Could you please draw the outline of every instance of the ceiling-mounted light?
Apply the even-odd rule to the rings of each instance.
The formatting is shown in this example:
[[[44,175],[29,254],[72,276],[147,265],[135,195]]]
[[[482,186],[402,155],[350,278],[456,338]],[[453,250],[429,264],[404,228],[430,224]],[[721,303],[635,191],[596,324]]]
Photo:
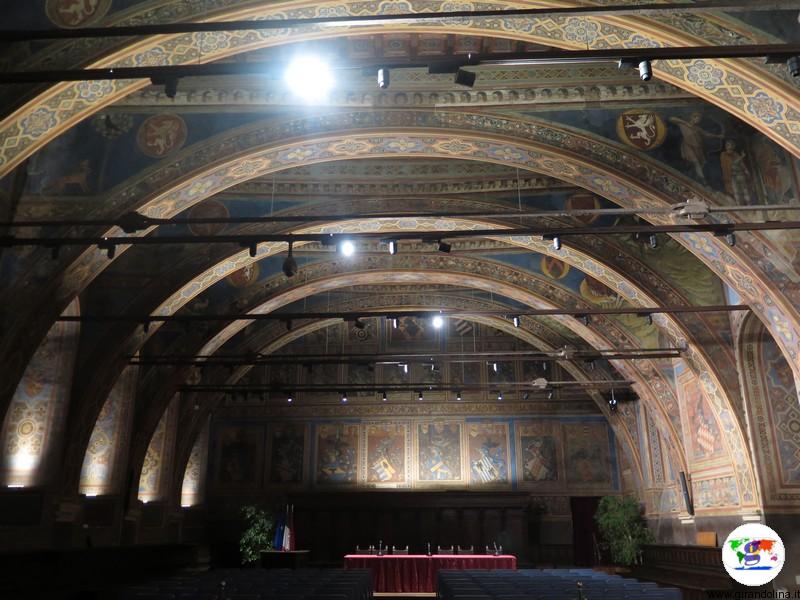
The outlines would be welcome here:
[[[650,234],[649,239],[649,244],[652,249],[656,249],[658,246],[658,239],[656,234]]]
[[[297,273],[298,267],[296,262],[293,256],[293,243],[289,242],[287,255],[283,263],[282,268],[284,274],[288,277],[293,277]]]
[[[451,244],[445,242],[439,239],[438,244],[438,251],[445,253],[450,253],[452,248]]]
[[[582,315],[581,318],[582,323],[583,321],[584,326],[586,326],[588,327],[591,321],[590,316],[588,315]]]
[[[787,64],[789,72],[792,77],[800,77],[800,56],[795,56],[788,59]]]
[[[735,233],[731,232],[726,234],[725,238],[727,243],[730,247],[734,247],[736,244],[736,238]]]
[[[472,88],[476,81],[477,76],[475,72],[460,68],[456,71],[455,78],[455,83],[463,86]]]
[[[392,255],[396,255],[398,252],[398,242],[395,240],[389,240],[388,243],[389,254]]]
[[[595,361],[592,359],[588,360],[586,362],[587,369],[592,372],[595,368]]]
[[[435,315],[432,320],[433,327],[436,329],[440,329],[444,326],[444,321],[443,317],[439,315]]]
[[[458,401],[462,401],[462,396],[461,391],[457,391],[456,394],[456,400]]]
[[[388,392],[384,391],[382,393],[382,402],[387,402],[387,393]]]
[[[287,403],[292,403],[293,401],[293,395],[290,391],[287,395]]]
[[[554,250],[558,251],[560,250],[562,246],[560,237],[556,235],[552,237],[553,246]]]
[[[390,72],[388,68],[383,67],[378,69],[377,75],[377,79],[378,85],[380,89],[387,89],[390,84]]]
[[[497,362],[493,362],[492,365],[493,372],[496,373],[498,372],[498,366]]]
[[[423,392],[421,391],[419,391],[418,396],[418,401],[423,401],[424,399]]]
[[[404,374],[408,374],[409,368],[407,363],[404,363],[399,366],[403,369]]]
[[[513,316],[512,318],[512,322],[515,328],[519,328],[520,326],[520,317],[518,316]]]
[[[399,320],[397,317],[393,317],[392,319],[391,317],[392,327],[393,329],[397,329],[399,325]]]
[[[611,392],[611,396],[609,400],[608,399],[609,409],[612,412],[616,412],[618,406],[618,402],[615,396],[615,392],[613,388],[612,388]]]
[[[638,69],[641,80],[646,81],[650,81],[652,78],[652,66],[650,60],[644,60],[638,63]]]
[[[554,396],[554,391],[552,390],[550,390],[547,396],[548,400],[552,400]]]
[[[318,57],[310,56],[299,56],[291,61],[285,74],[285,81],[293,93],[301,99],[310,103],[323,101],[328,95],[334,83],[332,74],[328,63]]]
[[[504,392],[500,391],[497,396],[497,400],[499,401],[503,401],[504,399],[503,393]]]
[[[286,329],[287,331],[291,331],[293,326],[293,323],[291,319],[287,319],[285,322]]]
[[[350,257],[353,256],[356,250],[355,244],[350,240],[344,240],[339,244],[338,249],[341,254],[346,257]]]
[[[249,256],[254,259],[257,255],[258,251],[258,244],[256,243],[251,243],[249,246]]]
[[[347,395],[346,392],[342,392],[341,395],[341,402],[343,403],[347,403],[348,401]]]

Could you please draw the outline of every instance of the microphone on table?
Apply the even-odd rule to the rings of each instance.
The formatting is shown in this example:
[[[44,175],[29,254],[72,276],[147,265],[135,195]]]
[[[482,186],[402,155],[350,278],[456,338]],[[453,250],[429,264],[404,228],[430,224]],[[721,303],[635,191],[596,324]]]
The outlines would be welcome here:
[[[430,542],[427,542],[427,555],[430,556],[431,556],[431,547]]]
[[[382,556],[383,554],[382,544],[382,540],[379,540],[378,552],[378,556]]]
[[[499,554],[499,552],[497,546],[496,541],[493,541],[494,553],[495,556],[498,556]]]

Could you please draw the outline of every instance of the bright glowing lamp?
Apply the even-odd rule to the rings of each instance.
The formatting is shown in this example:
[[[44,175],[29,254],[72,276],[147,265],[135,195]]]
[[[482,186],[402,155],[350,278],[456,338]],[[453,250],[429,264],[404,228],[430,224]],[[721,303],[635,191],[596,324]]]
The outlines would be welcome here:
[[[432,321],[434,328],[439,329],[441,329],[444,323],[444,320],[442,316],[436,315],[438,316],[434,316]]]
[[[285,80],[293,94],[308,103],[320,102],[326,99],[333,85],[333,77],[328,63],[318,57],[310,56],[298,56],[290,63],[285,74]]]
[[[340,251],[344,257],[351,257],[355,252],[355,246],[353,242],[349,240],[346,240],[341,243],[340,247]]]

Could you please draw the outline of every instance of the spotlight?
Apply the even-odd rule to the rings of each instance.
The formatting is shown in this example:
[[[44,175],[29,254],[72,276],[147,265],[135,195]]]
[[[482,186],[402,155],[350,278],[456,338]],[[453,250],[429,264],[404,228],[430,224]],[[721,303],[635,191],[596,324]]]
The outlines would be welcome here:
[[[457,391],[456,394],[456,400],[458,401],[462,401],[462,395],[460,391]]]
[[[404,374],[408,374],[409,368],[407,363],[402,363],[404,364],[400,365],[403,370]]]
[[[293,401],[293,395],[290,391],[287,396],[287,403],[292,403]]]
[[[285,80],[291,91],[297,96],[306,102],[319,102],[325,99],[333,86],[333,78],[328,64],[320,58],[311,56],[300,56],[291,61],[285,75]]]
[[[554,250],[559,251],[561,248],[561,240],[559,236],[553,236],[552,241]]]
[[[395,317],[394,316],[391,320],[393,329],[397,329],[399,324],[399,319]]]
[[[387,402],[387,393],[388,392],[384,391],[382,393],[382,402]]]
[[[651,234],[649,237],[649,244],[652,249],[656,249],[658,246],[658,239],[656,234]]]
[[[523,392],[522,397],[523,401],[528,401],[530,395],[529,392]]]
[[[112,259],[115,257],[116,247],[115,245],[111,244],[107,246],[107,255],[108,259]]]
[[[650,81],[652,78],[652,66],[650,60],[642,60],[638,65],[639,74],[642,81]]]
[[[388,68],[379,68],[377,73],[377,77],[378,85],[380,89],[387,89],[390,84],[390,72]]]
[[[437,315],[433,317],[432,323],[434,328],[437,329],[441,329],[444,323],[444,320],[442,316],[438,315]]]
[[[452,247],[451,244],[447,243],[443,241],[439,240],[438,243],[438,250],[441,252],[446,253],[450,253]]]
[[[422,401],[424,400],[423,393],[422,391],[419,391],[418,396],[418,401]]]
[[[548,366],[548,365],[547,361],[543,361],[542,364],[542,371],[546,371]]]
[[[293,277],[297,273],[298,267],[296,262],[293,256],[293,249],[292,242],[289,242],[288,253],[283,263],[282,268],[284,274],[289,278]]]
[[[498,366],[496,362],[493,362],[492,364],[492,368],[495,373],[499,372],[498,371]]]
[[[293,326],[293,323],[291,319],[287,319],[285,322],[286,329],[287,331],[291,331]]]
[[[553,390],[550,390],[547,396],[548,400],[552,400],[554,396],[554,394]]]
[[[398,244],[396,240],[389,240],[388,243],[389,254],[392,255],[396,255],[398,252]]]
[[[253,243],[249,245],[249,256],[253,258],[257,256],[258,248],[258,247],[257,243]]]
[[[497,399],[499,401],[503,401],[504,397],[502,392],[501,390],[498,394]]]
[[[725,236],[727,244],[731,247],[734,247],[736,244],[736,237],[734,233],[730,232]]]
[[[593,371],[595,368],[595,364],[594,360],[587,360],[586,363],[587,368],[589,371]]]
[[[346,257],[352,257],[356,250],[355,246],[353,242],[349,240],[344,240],[346,241],[341,242],[339,246],[339,251],[342,255]]]
[[[472,88],[476,81],[476,73],[471,71],[467,71],[463,69],[459,68],[456,72],[455,79],[455,83],[463,86]]]
[[[342,392],[341,395],[341,402],[343,403],[347,403],[348,401],[347,395],[346,392]]]
[[[512,321],[515,328],[519,328],[520,326],[520,317],[518,316],[514,316],[513,318],[512,316]]]
[[[792,77],[800,77],[800,56],[796,56],[788,59],[787,64],[790,73]]]
[[[589,315],[583,315],[581,318],[582,321],[584,325],[588,327],[590,323],[590,319]]]
[[[612,389],[611,393],[611,397],[608,401],[610,411],[612,412],[616,412],[618,406],[618,402],[615,396],[615,393],[613,389]]]

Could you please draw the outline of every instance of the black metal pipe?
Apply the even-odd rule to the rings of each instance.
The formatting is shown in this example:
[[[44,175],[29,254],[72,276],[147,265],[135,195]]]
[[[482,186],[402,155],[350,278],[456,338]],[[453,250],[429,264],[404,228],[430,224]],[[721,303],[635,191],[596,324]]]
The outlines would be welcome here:
[[[785,61],[800,54],[800,43],[774,44],[676,47],[581,50],[553,50],[516,52],[500,54],[472,54],[448,57],[429,57],[419,63],[376,61],[366,65],[342,65],[337,69],[373,69],[384,68],[395,69],[428,67],[437,71],[448,72],[467,66],[492,65],[524,65],[596,62],[610,62],[637,63],[644,61],[667,60],[726,59],[768,57],[772,62]],[[189,77],[240,75],[256,75],[263,76],[279,68],[275,61],[267,63],[216,63],[131,67],[113,67],[78,69],[9,72],[0,73],[0,84],[24,84],[98,80],[149,79],[156,83],[163,83]]]
[[[292,312],[242,313],[188,315],[105,315],[99,314],[61,315],[56,320],[62,322],[120,322],[137,323],[170,322],[184,323],[218,321],[224,322],[238,320],[261,321],[277,320],[286,321],[299,321],[307,319],[340,319],[354,322],[361,318],[398,318],[407,317],[430,318],[437,316],[456,318],[474,316],[498,316],[508,318],[515,316],[567,316],[586,317],[596,315],[616,315],[633,314],[646,318],[653,314],[672,314],[747,311],[751,309],[746,305],[710,305],[702,306],[646,307],[614,308],[567,308],[545,309],[462,311],[450,310],[372,311],[350,312]]]
[[[551,228],[517,228],[495,229],[337,233],[288,233],[242,234],[155,236],[104,236],[54,237],[48,236],[32,237],[0,236],[0,247],[33,246],[50,248],[68,246],[98,246],[105,249],[111,246],[221,243],[226,244],[237,244],[245,248],[254,247],[263,242],[317,242],[326,245],[335,245],[344,240],[417,240],[436,242],[445,239],[456,239],[482,237],[534,236],[546,238],[593,235],[605,235],[675,233],[711,233],[720,237],[738,231],[768,231],[800,229],[800,221],[767,222],[707,223],[653,225],[645,224],[637,225],[591,226]]]
[[[418,382],[414,383],[356,384],[305,384],[235,385],[207,385],[199,384],[178,386],[180,391],[252,393],[283,391],[315,391],[356,392],[371,391],[376,392],[389,391],[460,391],[483,390],[535,391],[570,388],[587,389],[622,388],[633,385],[634,382],[626,380],[598,380],[596,381],[549,381],[541,385],[536,385],[531,382],[506,382],[494,384],[441,384]]]
[[[723,10],[729,12],[752,11],[768,11],[797,8],[794,0],[761,0],[756,8],[751,0],[696,0],[693,4],[677,3],[563,7],[534,8],[503,10],[454,11],[331,17],[318,17],[299,19],[275,19],[252,21],[224,21],[154,24],[106,27],[91,27],[76,29],[54,29],[8,30],[0,31],[0,38],[7,42],[119,37],[129,37],[204,32],[272,30],[317,25],[338,25],[377,24],[393,22],[438,20],[443,19],[472,19],[480,17],[502,17],[593,16],[653,16],[669,12],[698,13]]]

